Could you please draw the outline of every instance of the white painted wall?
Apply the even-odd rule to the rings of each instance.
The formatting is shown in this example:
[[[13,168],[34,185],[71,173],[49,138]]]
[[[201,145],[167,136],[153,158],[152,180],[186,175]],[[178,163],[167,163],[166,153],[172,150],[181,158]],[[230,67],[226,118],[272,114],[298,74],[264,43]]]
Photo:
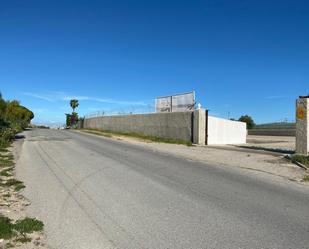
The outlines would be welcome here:
[[[242,144],[246,143],[246,138],[247,132],[246,127],[246,123],[237,121],[233,121],[225,119],[209,116],[208,119],[208,145],[223,144]]]

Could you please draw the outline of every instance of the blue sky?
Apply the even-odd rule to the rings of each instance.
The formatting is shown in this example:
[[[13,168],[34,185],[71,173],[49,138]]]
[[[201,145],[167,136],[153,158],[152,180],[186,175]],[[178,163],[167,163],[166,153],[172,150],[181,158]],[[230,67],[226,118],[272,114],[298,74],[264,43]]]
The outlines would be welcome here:
[[[259,123],[278,121],[285,119],[294,120],[294,109],[296,96],[309,94],[309,1],[263,1],[226,1],[222,0],[196,1],[150,1],[98,1],[34,0],[21,1],[0,1],[0,90],[6,99],[17,99],[35,112],[35,123],[64,123],[65,118],[64,113],[70,112],[69,101],[70,97],[78,97],[80,101],[79,114],[82,115],[100,110],[138,111],[151,109],[155,97],[194,90],[199,103],[204,107],[210,109],[210,113],[217,116],[238,118],[241,114],[249,114]]]

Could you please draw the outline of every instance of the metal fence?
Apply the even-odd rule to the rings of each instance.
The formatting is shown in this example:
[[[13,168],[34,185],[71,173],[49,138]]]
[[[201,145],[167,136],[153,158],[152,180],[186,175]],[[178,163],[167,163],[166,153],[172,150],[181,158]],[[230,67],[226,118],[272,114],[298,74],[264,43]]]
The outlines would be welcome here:
[[[161,112],[163,111],[158,111],[158,98],[156,99],[151,99],[142,101],[135,104],[131,104],[123,103],[116,105],[112,106],[108,106],[99,110],[88,113],[85,116],[85,118],[90,118],[106,116],[124,115],[143,114]],[[174,111],[173,112],[193,111],[195,108],[195,103],[191,104],[192,100],[190,103],[190,106],[186,105],[185,108],[181,105],[184,103],[175,100],[173,106],[173,111],[171,107],[168,112]],[[191,93],[192,97],[195,93],[193,92]],[[176,105],[178,104],[179,106]]]
[[[155,107],[154,100],[152,104],[130,105],[129,105],[118,107],[110,108],[106,108],[96,111],[88,113],[85,116],[85,118],[89,118],[105,116],[124,115],[140,114],[155,113]]]

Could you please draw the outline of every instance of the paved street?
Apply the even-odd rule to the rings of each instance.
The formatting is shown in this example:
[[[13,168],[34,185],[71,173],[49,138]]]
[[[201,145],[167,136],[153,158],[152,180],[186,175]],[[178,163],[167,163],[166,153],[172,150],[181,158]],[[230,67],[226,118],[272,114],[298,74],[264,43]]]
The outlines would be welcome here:
[[[256,249],[309,249],[309,188],[288,181],[283,185],[265,179],[253,177],[249,171],[224,168],[219,165],[209,165],[153,151],[151,149],[107,138],[78,133],[71,131],[35,129],[25,132],[26,137],[17,166],[17,175],[27,186],[23,194],[32,201],[28,212],[44,221],[48,242],[53,249],[98,249],[108,248],[131,249],[171,249],[175,248],[194,249],[206,248],[231,249],[241,248]]]

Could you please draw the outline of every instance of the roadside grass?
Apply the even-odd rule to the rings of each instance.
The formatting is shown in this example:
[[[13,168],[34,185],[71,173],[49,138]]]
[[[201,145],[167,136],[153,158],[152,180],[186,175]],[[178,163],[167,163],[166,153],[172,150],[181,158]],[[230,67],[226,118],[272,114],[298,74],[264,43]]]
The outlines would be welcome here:
[[[302,180],[304,182],[309,182],[309,175],[305,175]]]
[[[14,242],[26,243],[31,242],[32,239],[29,237],[24,235],[24,236],[19,237],[13,241],[16,241]]]
[[[12,169],[14,168],[11,167],[6,169],[5,169],[0,172],[0,176],[2,176],[9,177],[13,175],[12,173]]]
[[[12,238],[16,234],[13,228],[13,224],[12,224],[10,219],[6,217],[2,216],[0,216],[0,238],[3,239],[8,239]]]
[[[44,226],[43,222],[34,218],[31,218],[27,217],[21,220],[18,220],[14,225],[14,229],[21,233],[22,234],[35,232],[33,231],[42,231]]]
[[[6,159],[9,160],[13,160],[14,158],[15,157],[11,154],[6,154],[8,153],[4,154],[0,154],[0,158]]]
[[[14,179],[9,179],[5,181],[1,180],[0,181],[0,186],[5,187],[10,187],[14,186],[15,191],[17,191],[17,192],[26,187],[25,186],[21,181]]]
[[[8,198],[11,197],[11,194],[9,193],[7,193],[2,196]]]
[[[0,172],[0,176],[4,176],[8,177],[9,176],[13,176],[13,171],[14,167],[7,167],[9,168],[5,168]]]
[[[86,129],[88,130],[81,129],[82,131],[93,134],[102,136],[110,138],[112,137],[112,135],[104,132],[103,131],[95,130],[90,130]]]
[[[99,135],[110,138],[114,136],[112,135],[119,136],[132,137],[134,138],[141,139],[145,141],[148,141],[160,143],[179,144],[187,145],[188,146],[192,146],[192,142],[185,141],[177,139],[173,139],[163,138],[155,136],[151,136],[133,132],[117,132],[108,130],[90,129],[78,129],[81,131],[88,133]]]
[[[43,222],[34,218],[25,217],[14,222],[10,219],[4,215],[0,214],[0,238],[6,241],[4,248],[15,248],[16,243],[27,243],[32,241],[31,237],[27,236],[33,232],[38,231],[38,232],[43,230],[44,226]],[[17,180],[13,178],[14,174],[13,172],[14,168],[14,156],[4,147],[0,145],[0,168],[4,168],[0,172],[0,190],[4,191],[2,196],[0,198],[0,203],[6,198],[16,195],[18,195],[17,192],[26,187],[25,186],[22,181]]]
[[[25,188],[25,185],[21,182],[17,184],[16,184],[14,188],[15,190],[15,191],[19,192],[21,190]]]
[[[294,155],[291,157],[291,161],[294,163],[300,163],[308,168],[309,168],[309,156],[299,155]]]
[[[12,176],[11,169],[12,168],[7,168],[9,169],[5,169],[0,172],[0,176],[8,177]]]
[[[7,240],[17,236],[20,234],[24,237],[18,237],[14,240],[24,243],[29,242],[32,240],[25,235],[29,234],[35,231],[42,231],[44,226],[42,222],[34,218],[26,218],[19,220],[14,223],[13,224],[12,220],[6,217],[2,216],[0,216],[0,239],[4,239]]]
[[[12,143],[11,141],[3,140],[1,136],[0,137],[0,152],[6,152],[10,151],[8,149]]]
[[[10,177],[13,176],[12,169],[13,171],[14,162],[13,160],[14,158],[12,154],[4,154],[6,155],[0,154],[0,168],[5,168],[0,172],[0,176],[6,177]],[[25,186],[22,182],[15,179],[9,179],[5,181],[2,179],[0,179],[0,186],[7,187],[9,187],[14,186],[15,190],[16,191],[20,191],[21,189],[25,188]]]
[[[5,152],[3,153],[8,152],[8,149],[3,146],[4,147],[0,147],[0,152],[2,153]]]
[[[3,248],[15,248],[17,243],[27,243],[33,240],[27,235],[37,231],[42,231],[44,227],[43,222],[34,218],[27,217],[22,219],[20,219],[15,222],[9,218],[0,213],[0,237],[1,243],[0,248],[4,239]],[[21,189],[26,188],[22,181],[14,179],[14,156],[8,148],[12,144],[12,140],[5,141],[0,135],[0,192],[1,190],[0,203],[1,203],[7,198],[14,196],[19,200],[22,200],[22,197],[18,193]],[[9,210],[17,213],[22,210],[22,206],[16,210]],[[5,200],[9,203],[16,202],[15,197],[14,200]]]
[[[6,158],[0,157],[0,167],[10,167],[14,165],[14,163],[12,159],[8,158]]]
[[[9,244],[8,242],[5,246],[7,247],[5,247],[6,249],[10,248],[14,248],[16,246],[14,245],[13,244],[9,242]]]

